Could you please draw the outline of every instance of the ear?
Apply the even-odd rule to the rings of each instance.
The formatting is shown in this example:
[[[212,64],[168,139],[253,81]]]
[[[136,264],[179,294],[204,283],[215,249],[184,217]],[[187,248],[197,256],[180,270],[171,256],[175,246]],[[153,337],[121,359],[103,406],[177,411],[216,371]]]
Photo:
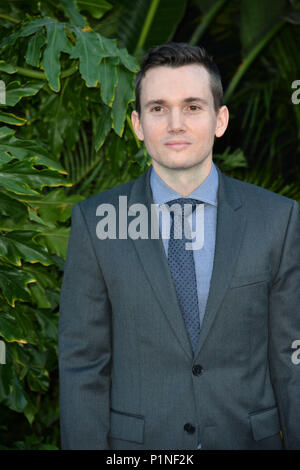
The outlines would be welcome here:
[[[223,105],[225,106],[221,106],[218,112],[217,117],[217,123],[215,132],[215,136],[217,137],[221,137],[225,132],[227,128],[229,119],[229,112],[227,106]]]
[[[139,115],[136,110],[134,110],[131,115],[131,120],[133,127],[135,133],[139,140],[144,140],[144,136],[140,120]]]

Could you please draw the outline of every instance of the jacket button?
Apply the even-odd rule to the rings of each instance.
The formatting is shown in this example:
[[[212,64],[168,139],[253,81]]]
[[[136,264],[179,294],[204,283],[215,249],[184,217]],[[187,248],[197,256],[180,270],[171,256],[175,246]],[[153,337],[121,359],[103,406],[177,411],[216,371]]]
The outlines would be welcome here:
[[[195,432],[195,426],[191,425],[193,424],[187,423],[184,425],[184,429],[187,433],[192,434]]]
[[[194,365],[192,369],[192,373],[196,376],[199,376],[203,371],[203,369],[201,365],[197,364],[195,365]]]

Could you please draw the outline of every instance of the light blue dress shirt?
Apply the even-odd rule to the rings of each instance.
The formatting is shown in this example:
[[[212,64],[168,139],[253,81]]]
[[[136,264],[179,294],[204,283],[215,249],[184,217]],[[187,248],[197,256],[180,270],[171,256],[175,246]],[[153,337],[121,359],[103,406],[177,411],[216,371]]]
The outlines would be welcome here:
[[[212,166],[209,176],[187,197],[204,202],[204,240],[202,248],[193,250],[197,285],[200,325],[202,324],[209,292],[211,278],[213,267],[216,234],[217,212],[218,176],[217,169],[212,161]],[[154,202],[159,207],[168,202],[182,197],[180,194],[173,190],[160,178],[152,167],[150,178],[150,183]],[[164,238],[162,238],[166,256],[168,256],[169,231],[166,238],[164,230]],[[159,221],[160,233],[162,233],[162,219],[160,216]],[[198,439],[198,444],[196,449],[201,449],[201,444]]]
[[[210,286],[210,282],[212,273],[214,256],[216,231],[217,209],[218,177],[218,172],[213,162],[212,167],[209,175],[188,197],[204,202],[204,241],[202,249],[193,249],[195,266],[200,322],[200,326],[203,320]],[[180,194],[173,190],[160,178],[152,167],[150,178],[150,183],[152,191],[154,203],[160,206],[168,202],[178,198],[183,198]],[[162,238],[166,255],[168,257],[168,238]],[[162,231],[161,218],[160,220],[160,231]]]

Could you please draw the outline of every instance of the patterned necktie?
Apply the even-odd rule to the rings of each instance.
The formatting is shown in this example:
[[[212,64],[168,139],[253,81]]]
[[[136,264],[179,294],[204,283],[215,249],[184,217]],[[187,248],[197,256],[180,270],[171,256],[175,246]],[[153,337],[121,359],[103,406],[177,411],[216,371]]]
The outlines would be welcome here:
[[[176,203],[180,205],[181,210],[179,212],[170,211],[172,219],[168,251],[168,261],[175,288],[185,323],[191,342],[194,353],[195,353],[198,343],[200,331],[200,323],[198,302],[197,287],[193,250],[187,250],[185,244],[191,241],[190,232],[186,238],[184,222],[184,215],[187,216],[183,206],[186,204],[192,204],[192,211],[202,201],[186,198],[180,198],[167,203],[170,207]],[[176,233],[180,237],[176,239]],[[185,228],[188,229],[188,223]]]

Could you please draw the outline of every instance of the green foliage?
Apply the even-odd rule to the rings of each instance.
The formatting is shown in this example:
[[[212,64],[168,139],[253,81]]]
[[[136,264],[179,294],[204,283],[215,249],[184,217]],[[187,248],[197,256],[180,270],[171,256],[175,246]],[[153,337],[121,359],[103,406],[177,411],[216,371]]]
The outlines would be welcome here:
[[[6,347],[6,364],[0,365],[0,449],[59,449],[58,375],[57,366],[57,337],[60,287],[68,239],[72,205],[82,199],[138,177],[146,170],[150,160],[144,147],[134,135],[129,115],[134,108],[133,80],[143,54],[149,47],[171,40],[202,44],[212,53],[221,70],[225,85],[225,98],[231,117],[229,128],[221,142],[216,142],[214,158],[220,169],[230,175],[300,200],[299,147],[300,107],[291,104],[291,82],[299,78],[300,66],[297,44],[299,40],[299,2],[284,0],[261,1],[237,0],[192,0],[178,1],[140,0],[133,5],[127,0],[59,0],[13,0],[0,5],[0,78],[5,84],[5,103],[0,99],[0,337]]]
[[[65,197],[63,187],[71,184],[65,177],[65,171],[57,161],[43,148],[30,141],[25,141],[14,136],[15,131],[2,127],[0,140],[4,163],[0,164],[0,183],[2,188],[0,196],[1,214],[0,219],[0,335],[6,345],[6,364],[0,366],[0,402],[14,412],[23,413],[29,423],[40,422],[40,410],[43,405],[43,398],[49,390],[50,380],[56,370],[57,344],[57,312],[59,289],[60,264],[56,258],[64,255],[68,237],[68,228],[60,225],[69,216],[72,204],[81,198],[73,196]],[[51,210],[46,212],[44,207],[49,202]],[[52,411],[57,420],[56,404]],[[15,448],[25,448],[19,443],[14,444]],[[29,444],[25,438],[24,447]],[[57,236],[61,237],[58,244]],[[63,188],[56,189],[57,185]]]
[[[78,9],[75,1],[61,1],[55,10],[50,2],[37,3],[23,19],[19,13],[20,4],[12,6],[13,14],[18,20],[6,23],[0,34],[0,73],[5,85],[5,102],[0,104],[0,179],[0,337],[6,347],[6,364],[0,365],[0,405],[11,411],[6,420],[14,423],[14,412],[26,418],[28,425],[23,422],[25,436],[7,432],[7,421],[3,421],[0,439],[2,448],[31,449],[59,449],[58,417],[57,338],[60,283],[67,246],[72,205],[92,192],[105,189],[105,184],[99,185],[99,176],[109,186],[116,184],[121,174],[128,181],[146,169],[147,157],[144,151],[134,161],[134,157],[140,149],[126,120],[128,104],[134,100],[133,79],[138,67],[137,61],[123,48],[118,48],[116,40],[105,37],[92,29]],[[92,4],[84,1],[77,3],[97,20],[112,7],[107,2],[96,1]],[[114,151],[114,155],[109,160],[108,153]],[[128,153],[124,141],[128,141]],[[12,13],[7,11],[5,19]]]

